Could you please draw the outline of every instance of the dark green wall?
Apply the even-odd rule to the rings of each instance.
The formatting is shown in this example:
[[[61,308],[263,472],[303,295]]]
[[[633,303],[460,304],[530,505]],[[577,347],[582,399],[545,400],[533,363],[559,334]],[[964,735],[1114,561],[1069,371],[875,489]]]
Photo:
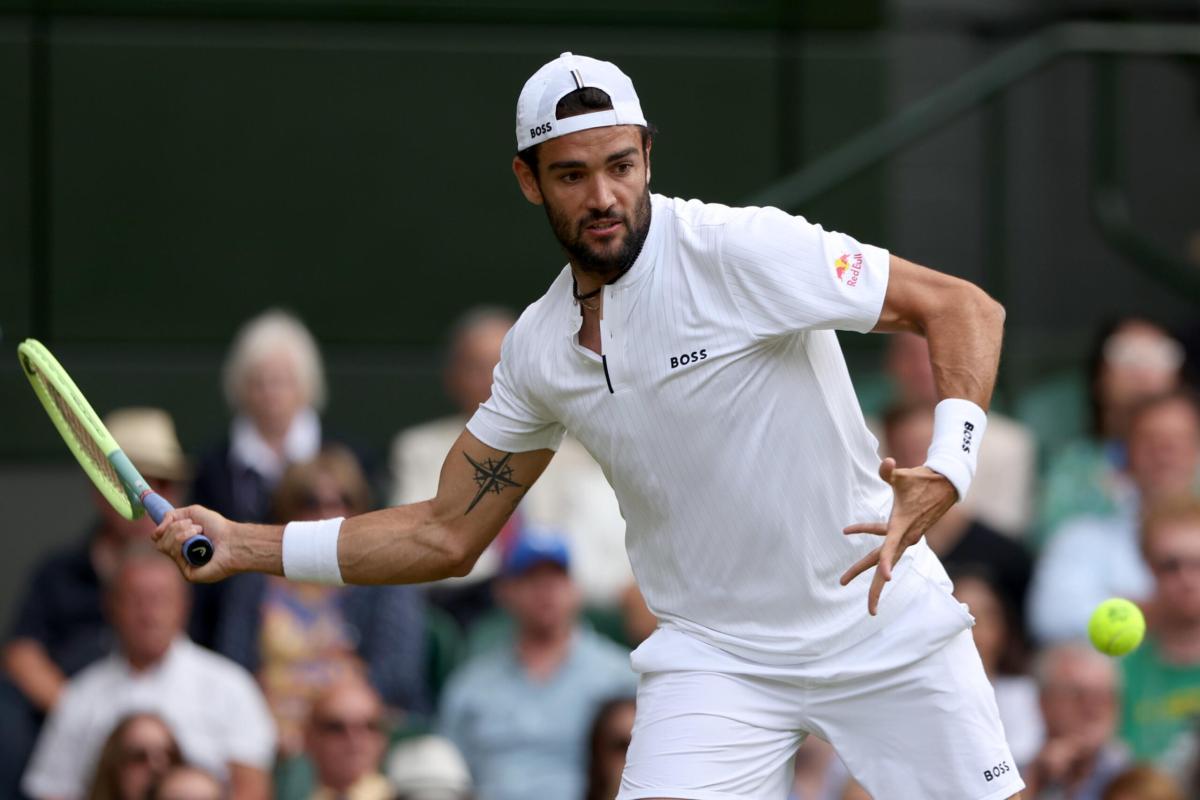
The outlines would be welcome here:
[[[371,446],[382,446],[391,432],[443,408],[436,374],[443,331],[456,314],[476,303],[526,304],[538,296],[563,262],[539,210],[522,201],[511,175],[513,107],[524,78],[563,49],[614,59],[634,78],[648,116],[660,130],[653,156],[656,190],[733,203],[882,116],[886,86],[881,44],[870,31],[795,30],[797,15],[779,15],[780,4],[660,4],[617,4],[628,24],[554,24],[549,4],[521,6],[533,22],[492,22],[506,7],[497,3],[456,4],[467,23],[451,23],[412,3],[358,4],[389,12],[378,20],[203,18],[227,5],[195,3],[170,7],[193,16],[163,15],[163,4],[123,5],[144,15],[58,14],[41,23],[47,33],[31,56],[29,19],[0,16],[0,101],[7,112],[0,136],[0,252],[4,273],[0,320],[6,350],[30,334],[53,346],[101,411],[124,403],[159,403],[175,412],[187,445],[196,446],[218,434],[224,421],[216,375],[223,348],[240,322],[269,305],[291,307],[311,325],[330,357],[333,424]],[[0,417],[20,422],[0,432],[0,458],[59,453],[11,358],[0,359]],[[828,197],[808,215],[872,241],[884,239],[881,176],[877,172]],[[873,24],[873,4],[851,5],[834,28]],[[289,4],[288,10],[340,10],[350,7]],[[98,3],[56,4],[56,8],[92,12]]]

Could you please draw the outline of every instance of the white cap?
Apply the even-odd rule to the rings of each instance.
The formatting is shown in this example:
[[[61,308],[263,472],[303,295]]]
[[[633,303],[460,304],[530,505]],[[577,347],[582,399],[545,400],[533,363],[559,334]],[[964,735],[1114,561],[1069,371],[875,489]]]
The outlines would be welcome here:
[[[517,150],[522,150],[544,141],[586,129],[618,125],[647,125],[631,79],[612,63],[566,52],[539,69],[525,84],[518,99],[516,117]],[[585,87],[600,89],[609,95],[613,108],[570,117],[562,120],[556,119],[556,105],[566,94]]]

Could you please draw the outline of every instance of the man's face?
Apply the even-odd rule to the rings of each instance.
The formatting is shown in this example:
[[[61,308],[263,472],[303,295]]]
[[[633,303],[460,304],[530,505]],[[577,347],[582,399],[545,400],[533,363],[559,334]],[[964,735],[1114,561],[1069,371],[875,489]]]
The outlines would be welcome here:
[[[248,374],[242,394],[243,411],[249,416],[260,431],[269,436],[277,436],[285,434],[293,419],[309,402],[300,376],[300,372],[291,353],[284,349],[279,349],[263,356]]]
[[[122,648],[132,662],[153,662],[165,655],[172,641],[183,630],[187,613],[187,590],[177,570],[169,559],[148,555],[123,565],[116,575],[109,599],[112,621]]]
[[[1200,520],[1183,518],[1159,522],[1147,542],[1146,559],[1155,579],[1157,605],[1164,616],[1178,621],[1194,623],[1200,619]]]
[[[1141,414],[1134,422],[1130,430],[1128,445],[1129,466],[1130,472],[1142,495],[1148,500],[1185,493],[1191,488],[1200,464],[1200,420],[1191,406],[1182,399],[1159,405]]]
[[[1041,702],[1048,736],[1055,738],[1065,736],[1077,737],[1092,748],[1098,749],[1114,736],[1116,727],[1117,695],[1116,675],[1112,664],[1099,654],[1072,651],[1061,653],[1050,666],[1049,674],[1041,691]]]
[[[889,336],[885,361],[885,368],[901,398],[908,402],[935,404],[938,400],[927,339],[915,333],[901,332]]]
[[[306,746],[323,784],[338,791],[343,791],[364,775],[374,770],[386,747],[387,740],[384,731],[383,710],[377,698],[367,687],[348,683],[334,690],[314,706],[306,737]]]
[[[561,566],[550,562],[542,562],[531,567],[522,574],[502,579],[499,598],[502,604],[512,615],[521,629],[535,633],[545,633],[558,630],[573,624],[580,606],[580,594],[568,574]]]
[[[539,175],[534,176],[519,158],[514,160],[514,168],[524,194],[532,202],[543,205],[555,235],[575,265],[583,271],[603,276],[619,272],[631,265],[639,253],[649,228],[650,214],[648,148],[643,150],[641,129],[636,126],[610,126],[577,132],[541,143],[538,152]]]

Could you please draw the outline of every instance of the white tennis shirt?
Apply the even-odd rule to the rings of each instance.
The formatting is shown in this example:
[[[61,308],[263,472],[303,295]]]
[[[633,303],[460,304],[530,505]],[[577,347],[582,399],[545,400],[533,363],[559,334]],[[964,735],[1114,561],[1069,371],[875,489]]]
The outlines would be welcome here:
[[[634,266],[617,282],[604,288],[601,356],[579,344],[580,308],[573,300],[570,268],[564,269],[544,296],[527,308],[505,340],[490,397],[466,425],[475,436],[490,447],[514,453],[556,447],[568,429],[600,463],[617,496],[626,524],[626,544],[638,585],[659,621],[727,651],[764,663],[798,663],[836,652],[888,624],[934,578],[945,581],[945,571],[923,541],[907,551],[884,592],[877,617],[868,616],[866,596],[873,570],[843,588],[837,580],[846,569],[882,541],[875,536],[844,536],[844,525],[888,519],[892,490],[878,476],[877,443],[865,424],[834,330],[870,331],[881,313],[888,277],[888,253],[772,208],[732,208],[653,195],[651,228]]]

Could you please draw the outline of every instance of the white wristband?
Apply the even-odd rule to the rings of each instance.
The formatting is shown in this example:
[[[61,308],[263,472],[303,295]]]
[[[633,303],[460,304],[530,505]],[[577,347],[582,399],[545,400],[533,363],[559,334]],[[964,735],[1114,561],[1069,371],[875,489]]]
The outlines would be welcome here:
[[[947,398],[938,403],[934,411],[933,434],[925,466],[941,474],[955,487],[960,501],[965,498],[976,471],[978,452],[987,424],[986,414],[978,405],[965,399]]]
[[[343,517],[316,521],[292,522],[285,527],[282,542],[282,559],[284,575],[294,581],[343,585],[337,553],[338,538]]]

